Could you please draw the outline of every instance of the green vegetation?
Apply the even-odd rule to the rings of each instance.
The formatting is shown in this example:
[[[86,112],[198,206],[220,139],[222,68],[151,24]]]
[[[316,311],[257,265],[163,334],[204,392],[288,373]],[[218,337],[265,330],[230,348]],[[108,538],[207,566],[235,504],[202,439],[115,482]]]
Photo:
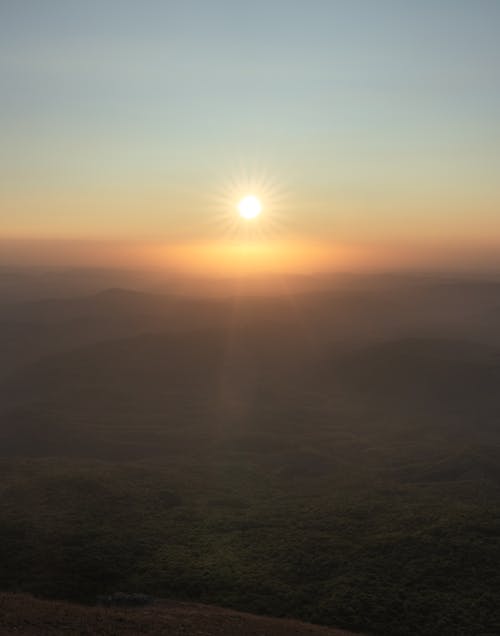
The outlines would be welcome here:
[[[365,461],[342,468],[341,474],[291,480],[282,470],[268,471],[271,458],[283,469],[294,457],[267,457],[264,463],[251,453],[213,455],[203,466],[198,458],[170,459],[166,463],[121,463],[40,459],[4,461],[1,465],[1,490],[0,555],[2,588],[92,602],[98,594],[119,589],[136,590],[162,596],[211,602],[259,613],[296,616],[306,620],[389,634],[473,634],[500,633],[497,593],[500,588],[500,510],[498,485],[485,481],[397,483],[387,474],[377,476]]]

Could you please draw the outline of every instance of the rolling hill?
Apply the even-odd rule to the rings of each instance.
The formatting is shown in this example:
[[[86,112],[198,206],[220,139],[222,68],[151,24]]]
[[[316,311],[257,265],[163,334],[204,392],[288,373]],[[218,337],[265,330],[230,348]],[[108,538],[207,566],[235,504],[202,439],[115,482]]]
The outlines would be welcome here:
[[[113,289],[90,297],[10,305],[2,314],[5,357],[0,392],[0,589],[89,603],[117,589],[135,589],[159,597],[211,604],[272,616],[292,616],[309,622],[392,636],[464,636],[499,633],[500,498],[499,349],[493,320],[497,289],[424,284],[410,288],[380,286],[266,298],[187,299]],[[457,316],[462,291],[474,303]],[[92,626],[101,610],[84,614]]]

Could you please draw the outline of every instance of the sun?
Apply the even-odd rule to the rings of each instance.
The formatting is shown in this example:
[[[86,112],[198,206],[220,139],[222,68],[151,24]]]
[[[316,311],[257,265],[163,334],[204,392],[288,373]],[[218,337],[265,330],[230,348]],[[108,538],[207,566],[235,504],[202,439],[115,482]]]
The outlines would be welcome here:
[[[238,205],[238,210],[241,217],[247,220],[252,220],[259,216],[262,210],[262,206],[261,202],[258,197],[252,195],[248,195],[241,199]]]
[[[239,241],[254,241],[265,240],[282,232],[287,221],[285,216],[287,208],[286,201],[287,196],[281,184],[260,169],[256,168],[252,169],[246,168],[224,179],[211,196],[210,216],[207,215],[207,222],[214,224],[214,230],[222,233],[229,239]]]

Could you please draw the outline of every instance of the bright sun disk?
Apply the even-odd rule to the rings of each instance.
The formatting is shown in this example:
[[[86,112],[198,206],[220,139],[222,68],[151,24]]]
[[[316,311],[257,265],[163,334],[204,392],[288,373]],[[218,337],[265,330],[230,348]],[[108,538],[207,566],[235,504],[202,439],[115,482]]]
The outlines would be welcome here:
[[[256,196],[252,195],[248,195],[241,200],[238,205],[239,214],[243,218],[248,220],[256,218],[260,214],[262,210],[262,206],[260,200]]]

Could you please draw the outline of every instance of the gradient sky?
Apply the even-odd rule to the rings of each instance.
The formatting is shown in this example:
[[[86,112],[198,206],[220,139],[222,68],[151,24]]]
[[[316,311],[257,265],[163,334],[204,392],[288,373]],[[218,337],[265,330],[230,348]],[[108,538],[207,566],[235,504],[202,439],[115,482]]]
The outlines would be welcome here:
[[[242,175],[256,182],[270,219],[267,241],[302,240],[314,244],[378,244],[495,245],[500,229],[500,3],[496,0],[421,0],[265,0],[131,1],[123,0],[0,0],[0,238],[158,241],[166,244],[215,246],[228,239],[222,216],[231,216]]]

